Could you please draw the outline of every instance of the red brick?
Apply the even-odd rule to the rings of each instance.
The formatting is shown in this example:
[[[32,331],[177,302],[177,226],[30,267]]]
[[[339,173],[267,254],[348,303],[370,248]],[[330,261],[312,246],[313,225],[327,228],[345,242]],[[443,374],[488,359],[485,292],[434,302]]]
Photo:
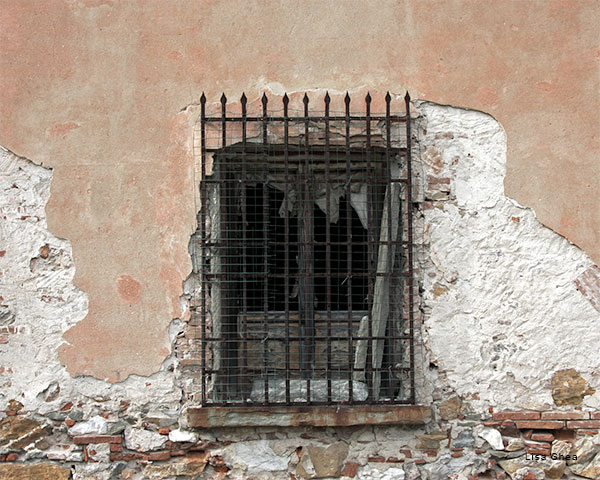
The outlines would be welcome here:
[[[517,421],[517,428],[522,429],[536,429],[547,430],[560,429],[564,428],[564,421],[547,421],[539,420],[537,421],[533,420],[529,421],[525,420],[526,421]]]
[[[536,474],[529,472],[531,473],[528,473],[523,476],[523,480],[536,480],[537,477]]]
[[[122,445],[120,444],[110,444],[110,452],[121,452],[122,450]]]
[[[421,451],[426,454],[426,455],[430,457],[434,457],[437,456],[438,452],[438,450],[436,449],[426,449]]]
[[[113,461],[124,461],[141,460],[145,459],[145,455],[141,453],[111,453],[110,456],[110,460]]]
[[[417,459],[413,462],[417,465],[422,465],[426,463],[427,462],[423,459]]]
[[[388,457],[386,461],[388,463],[401,463],[405,461],[395,457]]]
[[[452,452],[451,455],[453,458],[458,458],[463,456],[463,453],[461,452]]]
[[[180,449],[170,450],[171,453],[171,457],[175,457],[184,456],[186,455],[186,451]]]
[[[76,423],[73,419],[67,418],[64,422],[68,427],[72,427]]]
[[[534,455],[539,455],[550,456],[551,452],[551,449],[527,447],[525,450],[527,454]]]
[[[66,403],[62,408],[61,406],[61,411],[66,411],[71,409],[73,405],[73,403],[71,402]]]
[[[524,411],[510,412],[497,412],[492,414],[493,421],[494,420],[535,420],[540,418],[540,412],[536,412],[532,411],[528,412]]]
[[[511,420],[506,420],[502,421],[502,426],[505,427],[513,427],[515,426],[515,422]]]
[[[8,410],[4,413],[8,416],[16,416],[17,414],[17,412],[15,411]]]
[[[556,412],[542,412],[542,420],[571,420],[588,419],[589,417],[589,412],[574,411],[564,412],[558,411]]]
[[[568,441],[573,440],[575,437],[575,431],[573,430],[557,430],[553,432],[555,439],[559,440]]]
[[[412,454],[410,449],[400,449],[399,452],[405,456],[407,458],[412,458]]]
[[[368,457],[368,462],[381,463],[385,462],[385,457],[381,456],[371,456],[373,457]]]
[[[567,428],[571,429],[586,428],[600,428],[600,420],[574,420],[572,421],[567,421]]]
[[[166,427],[163,427],[158,429],[158,433],[162,435],[168,435],[170,432],[170,428]]]
[[[95,436],[79,436],[73,437],[73,442],[76,444],[102,443],[122,443],[122,435],[116,435],[112,436],[108,435],[97,435]]]
[[[548,442],[552,442],[555,438],[553,434],[549,433],[535,433],[531,435],[531,440],[535,441]]]
[[[18,459],[18,455],[15,453],[10,453],[6,455],[5,461],[9,462],[13,462],[17,460]]]
[[[593,419],[600,419],[600,412],[590,412],[590,418]]]
[[[596,435],[599,431],[600,430],[592,429],[578,429],[577,432],[580,435]]]
[[[169,460],[170,456],[170,452],[168,450],[164,450],[166,451],[153,452],[149,454],[146,456],[147,460],[154,461],[164,461]]]
[[[483,454],[487,452],[487,450],[483,449],[477,449],[474,451],[478,454]]]
[[[492,427],[497,427],[501,425],[502,425],[503,422],[499,421],[487,421],[483,422],[484,427],[485,426]]]
[[[527,447],[536,448],[550,449],[551,448],[551,444],[547,442],[542,442],[524,441],[524,445]]]

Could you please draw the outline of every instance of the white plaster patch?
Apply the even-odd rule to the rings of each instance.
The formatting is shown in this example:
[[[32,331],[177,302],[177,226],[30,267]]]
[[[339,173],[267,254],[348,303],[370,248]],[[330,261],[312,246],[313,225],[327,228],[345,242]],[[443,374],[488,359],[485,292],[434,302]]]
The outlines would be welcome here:
[[[433,359],[445,371],[452,388],[463,397],[476,397],[471,403],[480,412],[492,405],[498,408],[540,408],[553,405],[549,381],[556,370],[574,367],[598,391],[599,379],[590,375],[600,368],[597,346],[600,342],[600,315],[576,290],[572,281],[593,263],[581,250],[539,223],[531,209],[522,207],[504,195],[503,186],[506,158],[506,136],[500,124],[484,113],[421,102],[418,106],[422,124],[420,146],[425,178],[429,176],[451,178],[451,198],[425,210],[422,227],[430,255],[423,260],[424,275],[425,338]],[[587,405],[597,408],[599,401],[588,396]]]
[[[6,252],[0,256],[0,289],[2,297],[2,317],[18,332],[7,335],[7,343],[0,345],[1,386],[0,393],[0,404],[4,405],[9,399],[18,399],[26,410],[44,414],[58,410],[67,402],[82,403],[83,417],[88,418],[103,411],[119,411],[121,399],[130,402],[132,409],[148,406],[178,410],[180,406],[181,392],[176,386],[174,374],[164,368],[153,376],[145,377],[133,375],[118,384],[112,384],[89,377],[71,377],[58,359],[57,349],[64,341],[62,334],[86,316],[88,307],[87,295],[71,283],[75,272],[70,243],[48,232],[45,209],[50,193],[52,170],[37,165],[0,147],[0,250]]]
[[[132,450],[141,451],[148,451],[157,450],[163,447],[169,437],[141,428],[131,428],[127,427],[125,431],[124,439],[127,448]]]

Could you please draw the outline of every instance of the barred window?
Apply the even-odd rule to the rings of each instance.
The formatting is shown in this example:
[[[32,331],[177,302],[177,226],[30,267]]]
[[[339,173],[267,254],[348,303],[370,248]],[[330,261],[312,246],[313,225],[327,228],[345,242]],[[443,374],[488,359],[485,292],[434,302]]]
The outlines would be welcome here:
[[[249,116],[245,94],[241,99],[241,114],[228,116],[226,97],[222,95],[220,116],[206,115],[206,97],[202,97],[200,126],[202,171],[197,240],[194,244],[194,270],[200,280],[193,308],[199,330],[197,354],[201,363],[200,400],[202,405],[226,406],[414,403],[414,353],[410,127],[409,96],[405,96],[403,115],[391,115],[391,95],[385,97],[386,114],[371,115],[371,97],[367,94],[364,115],[351,114],[349,94],[345,98],[342,114],[330,113],[330,95],[323,98],[324,111],[310,114],[308,95],[303,98],[303,112],[291,111],[288,95],[282,98],[282,111],[268,111],[268,98],[263,94],[261,115]]]

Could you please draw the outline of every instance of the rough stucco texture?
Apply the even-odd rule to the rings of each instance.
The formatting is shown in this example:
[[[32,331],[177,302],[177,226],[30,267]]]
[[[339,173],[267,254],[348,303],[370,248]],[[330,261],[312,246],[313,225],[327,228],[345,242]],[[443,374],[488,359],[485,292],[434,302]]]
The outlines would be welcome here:
[[[424,275],[425,343],[435,364],[446,373],[449,385],[462,398],[472,398],[472,405],[477,412],[500,404],[505,408],[528,409],[546,409],[554,404],[549,386],[556,371],[574,367],[598,389],[596,373],[600,368],[596,345],[600,344],[600,314],[588,299],[577,290],[574,280],[593,263],[584,252],[538,222],[533,211],[518,204],[503,194],[503,181],[506,163],[506,136],[501,126],[489,116],[482,113],[423,103],[419,108],[421,115],[421,137],[419,143],[425,178],[448,178],[450,194],[448,201],[435,202],[425,210],[421,226],[428,255],[423,260]],[[594,409],[600,408],[600,393],[584,397],[583,404]]]
[[[55,235],[71,240],[76,267],[75,284],[89,295],[89,313],[64,335],[68,343],[60,353],[71,374],[86,374],[117,381],[132,373],[149,374],[157,370],[170,349],[166,329],[171,319],[180,315],[178,297],[190,267],[187,243],[194,226],[193,164],[189,150],[190,133],[179,127],[177,112],[197,99],[203,90],[215,100],[222,90],[236,98],[244,89],[251,98],[258,95],[267,84],[277,82],[290,91],[316,87],[343,90],[364,84],[378,90],[409,91],[416,97],[490,112],[501,122],[508,135],[507,195],[535,209],[540,220],[586,250],[598,262],[600,258],[600,227],[598,157],[599,102],[598,37],[599,5],[596,1],[478,2],[349,1],[225,2],[57,0],[38,2],[4,0],[0,9],[1,62],[0,145],[54,169],[47,221]]]

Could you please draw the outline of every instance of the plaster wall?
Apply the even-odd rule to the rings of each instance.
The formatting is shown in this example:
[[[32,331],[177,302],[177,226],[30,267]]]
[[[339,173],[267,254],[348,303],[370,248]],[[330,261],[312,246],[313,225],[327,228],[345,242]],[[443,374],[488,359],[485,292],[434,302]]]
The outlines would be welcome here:
[[[557,404],[553,379],[557,370],[576,369],[585,385],[575,415],[598,415],[600,383],[597,352],[600,312],[577,290],[575,282],[593,264],[588,255],[538,222],[531,209],[520,206],[503,194],[502,185],[506,162],[506,134],[497,121],[484,113],[420,102],[416,133],[418,156],[421,160],[417,195],[423,202],[417,225],[424,314],[417,356],[417,401],[433,408],[433,422],[416,428],[366,426],[338,429],[279,428],[190,430],[185,422],[184,384],[176,357],[167,357],[157,373],[147,376],[132,375],[116,384],[85,376],[72,377],[57,355],[63,333],[83,319],[88,309],[86,294],[72,284],[74,269],[70,243],[48,232],[45,211],[53,172],[5,150],[0,151],[1,239],[6,248],[0,258],[3,333],[0,337],[0,368],[3,383],[0,401],[22,412],[18,415],[44,427],[44,447],[31,431],[4,442],[11,414],[1,419],[5,434],[0,435],[0,455],[15,455],[23,462],[56,461],[74,464],[75,478],[109,478],[127,470],[129,478],[169,478],[175,475],[209,479],[220,472],[239,479],[254,475],[273,480],[288,478],[290,472],[309,479],[328,457],[340,468],[347,458],[358,470],[341,477],[366,479],[405,478],[422,479],[464,478],[492,468],[486,448],[499,448],[490,429],[479,423],[491,410],[524,409],[546,412],[557,409],[568,415],[573,403]],[[168,330],[170,341],[177,346],[184,324],[176,319]],[[463,455],[453,456],[445,443],[469,445]],[[204,456],[177,459],[185,447],[201,450]],[[114,442],[129,453],[112,453],[106,442]],[[188,111],[181,114],[191,122],[196,118]],[[600,437],[594,437],[592,444],[600,448]],[[189,473],[195,461],[197,476]]]
[[[472,2],[354,1],[172,1],[54,0],[39,2],[5,0],[1,2],[0,144],[38,164],[53,167],[52,195],[47,206],[48,224],[54,235],[71,241],[75,266],[74,284],[88,295],[88,314],[65,332],[60,357],[70,373],[121,382],[131,374],[148,375],[159,370],[170,349],[167,328],[173,318],[182,316],[178,300],[190,266],[187,243],[194,226],[194,191],[190,137],[176,113],[197,100],[202,91],[215,100],[220,94],[258,96],[268,83],[279,89],[298,90],[314,87],[343,90],[360,84],[384,91],[410,91],[413,97],[490,112],[506,129],[508,140],[506,193],[521,204],[533,207],[540,221],[580,246],[598,263],[600,232],[598,159],[599,99],[598,3],[592,0]]]

